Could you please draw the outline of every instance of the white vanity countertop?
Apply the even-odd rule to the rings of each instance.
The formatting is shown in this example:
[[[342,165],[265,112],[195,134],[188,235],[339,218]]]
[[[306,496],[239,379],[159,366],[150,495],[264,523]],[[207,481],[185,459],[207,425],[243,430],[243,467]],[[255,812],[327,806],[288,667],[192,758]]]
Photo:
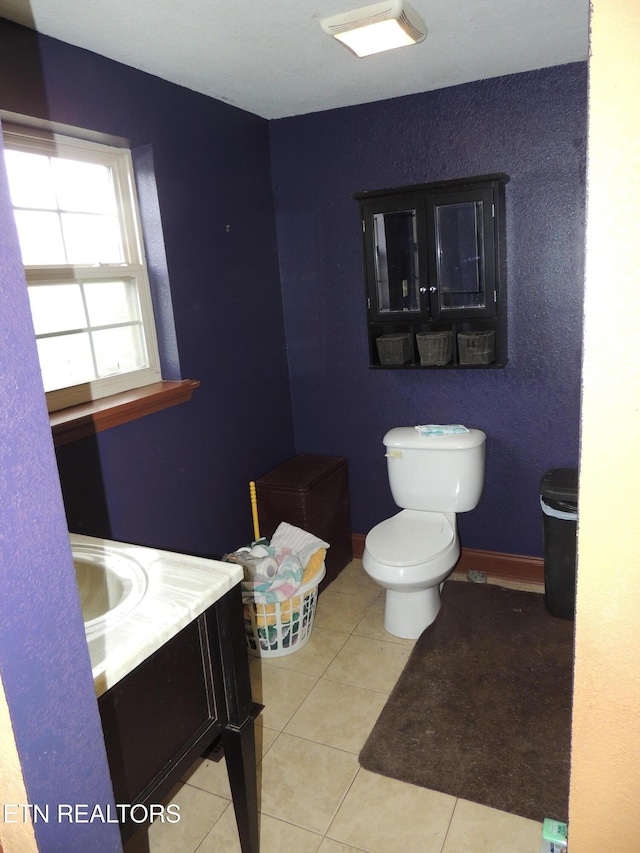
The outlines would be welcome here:
[[[242,580],[243,574],[242,568],[235,564],[75,534],[70,534],[71,545],[86,546],[133,560],[147,577],[146,589],[134,609],[121,615],[117,614],[103,626],[91,627],[86,632],[96,693],[100,696],[202,613]]]

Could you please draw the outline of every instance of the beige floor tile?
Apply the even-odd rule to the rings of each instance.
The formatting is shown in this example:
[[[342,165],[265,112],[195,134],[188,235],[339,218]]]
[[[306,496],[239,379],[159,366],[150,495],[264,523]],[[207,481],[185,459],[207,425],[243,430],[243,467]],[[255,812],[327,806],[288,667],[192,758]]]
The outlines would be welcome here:
[[[412,648],[381,640],[373,641],[368,638],[352,635],[325,672],[324,678],[388,694],[391,692],[407,661]]]
[[[309,640],[303,648],[289,655],[265,659],[269,665],[293,670],[315,676],[319,676],[323,673],[349,637],[349,633],[339,632],[314,625]]]
[[[327,838],[325,838],[318,849],[318,853],[362,853],[363,847],[355,848]]]
[[[268,815],[260,814],[260,847],[261,853],[316,853],[322,841],[322,836],[286,822],[279,820]],[[234,813],[231,805],[208,834],[198,849],[197,853],[241,853]]]
[[[262,760],[277,738],[280,732],[263,725],[256,725],[256,750],[258,762]]]
[[[371,602],[377,598],[380,592],[381,588],[363,569],[361,560],[352,560],[339,574],[327,589],[328,591],[360,596]]]
[[[316,627],[324,628],[345,633],[351,633],[368,609],[371,602],[367,599],[361,596],[332,592],[330,587],[319,596],[313,631]]]
[[[320,679],[293,717],[285,729],[287,733],[350,752],[358,755],[387,700],[387,695],[347,684]]]
[[[259,763],[262,760],[275,740],[276,740],[279,735],[279,731],[262,725],[255,725],[256,753],[256,758]]]
[[[228,801],[205,791],[186,785],[182,785],[171,792],[165,803],[177,805],[180,811],[180,820],[175,823],[162,822],[157,818],[148,829],[145,836],[145,831],[137,833],[125,846],[125,853],[167,853],[193,853],[228,805]]]
[[[539,853],[542,839],[542,824],[534,821],[486,807],[482,805],[459,799],[456,805],[450,827],[442,853]]]
[[[355,628],[353,632],[356,636],[361,636],[376,640],[380,640],[391,642],[411,648],[415,645],[416,640],[400,638],[387,632],[384,628],[384,597],[376,599]]]
[[[250,666],[253,700],[265,706],[256,723],[281,732],[317,681],[316,677],[290,670],[272,666],[260,660],[252,660]]]
[[[197,788],[204,790],[231,801],[231,795],[225,757],[217,762],[207,759],[199,759],[190,770],[183,778],[185,783]]]
[[[218,761],[200,758],[183,777],[184,782],[193,786],[210,792],[226,799],[231,799],[231,795],[225,757]],[[259,763],[279,734],[279,732],[257,724],[255,728],[256,750],[256,759]]]
[[[317,833],[324,834],[358,770],[357,756],[333,748],[282,733],[262,762],[262,812]]]
[[[371,853],[440,853],[444,842],[456,801],[454,797],[403,783],[360,769],[357,776],[327,833],[329,838]]]

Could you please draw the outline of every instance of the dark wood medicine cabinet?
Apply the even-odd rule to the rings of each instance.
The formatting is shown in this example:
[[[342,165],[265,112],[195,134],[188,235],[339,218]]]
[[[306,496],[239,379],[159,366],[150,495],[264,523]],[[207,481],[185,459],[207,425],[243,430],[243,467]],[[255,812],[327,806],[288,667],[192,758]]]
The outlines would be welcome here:
[[[370,364],[373,368],[444,369],[490,368],[503,367],[507,361],[506,308],[506,285],[505,186],[510,177],[500,173],[454,180],[355,193],[354,197],[360,205],[367,302]]]

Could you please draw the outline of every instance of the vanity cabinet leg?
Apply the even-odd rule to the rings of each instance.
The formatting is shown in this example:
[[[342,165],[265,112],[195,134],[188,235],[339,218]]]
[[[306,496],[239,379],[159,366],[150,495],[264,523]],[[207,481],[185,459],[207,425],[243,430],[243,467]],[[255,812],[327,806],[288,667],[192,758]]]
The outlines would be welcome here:
[[[250,715],[240,727],[227,726],[222,733],[222,739],[242,853],[259,853],[259,838],[256,761],[254,717]]]

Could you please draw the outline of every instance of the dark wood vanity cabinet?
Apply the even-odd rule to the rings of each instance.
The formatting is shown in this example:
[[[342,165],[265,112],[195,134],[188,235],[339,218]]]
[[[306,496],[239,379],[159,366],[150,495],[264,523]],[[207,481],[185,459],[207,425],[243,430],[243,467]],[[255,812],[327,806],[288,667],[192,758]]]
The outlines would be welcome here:
[[[240,588],[236,586],[98,699],[107,754],[116,804],[158,804],[199,757],[221,742],[224,748],[243,853],[258,853],[258,822],[254,719],[246,644],[244,634]],[[120,826],[124,841],[139,827],[134,822],[125,821]]]
[[[504,213],[506,174],[484,176],[354,194],[360,205],[366,286],[370,364],[374,367],[502,367],[506,362],[505,220]]]

